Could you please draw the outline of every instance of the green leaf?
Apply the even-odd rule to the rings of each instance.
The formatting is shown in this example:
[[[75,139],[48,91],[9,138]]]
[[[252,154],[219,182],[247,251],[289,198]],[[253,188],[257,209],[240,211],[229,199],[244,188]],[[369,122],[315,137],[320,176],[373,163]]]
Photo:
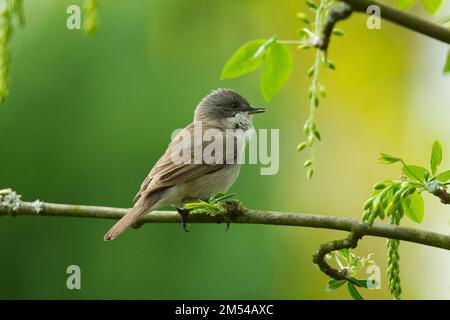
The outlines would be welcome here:
[[[401,158],[395,157],[388,154],[382,153],[381,153],[379,157],[379,161],[384,164],[390,164],[395,163],[401,161]]]
[[[420,194],[417,191],[405,199],[402,199],[402,205],[405,215],[411,220],[417,223],[422,223],[424,215],[424,201],[422,195]]]
[[[297,147],[297,151],[301,151],[305,149],[307,145],[307,143],[305,142],[300,143]]]
[[[306,177],[308,181],[312,179],[314,173],[314,169],[312,168],[308,168],[307,172],[306,173]]]
[[[297,18],[301,21],[306,24],[309,24],[310,22],[309,17],[305,14],[301,12],[298,12],[296,15]]]
[[[444,66],[443,72],[446,73],[450,73],[450,48],[447,55],[447,57],[446,62]]]
[[[192,203],[187,203],[182,206],[186,209],[192,210],[196,210],[198,212],[196,213],[205,212],[217,212],[219,211],[219,207],[216,205],[210,204],[204,201],[200,200],[200,201]]]
[[[430,163],[433,176],[437,171],[439,165],[441,164],[442,160],[442,148],[438,140],[437,140],[433,143],[431,156]]]
[[[427,169],[419,166],[412,165],[402,166],[402,172],[409,180],[423,182],[427,173]]]
[[[318,5],[313,1],[309,0],[305,0],[306,5],[311,9],[316,10],[318,9]]]
[[[214,204],[218,202],[224,202],[224,201],[235,197],[236,195],[236,193],[227,194],[221,193],[216,193],[218,194],[213,194],[208,198],[208,202]]]
[[[344,33],[341,29],[335,28],[334,28],[332,32],[333,35],[338,36],[343,36],[344,34]]]
[[[378,286],[379,284],[376,280],[362,279],[357,279],[352,277],[352,282],[357,286],[364,288],[374,288]]]
[[[396,7],[402,10],[407,10],[411,8],[417,1],[418,0],[395,0],[394,4],[395,6]]]
[[[264,100],[268,102],[281,88],[287,80],[292,68],[292,57],[291,53],[286,46],[276,42],[274,42],[267,50],[264,61],[260,87]]]
[[[260,40],[254,40],[246,43],[238,49],[226,63],[223,68],[221,74],[221,79],[234,78],[239,77],[245,74],[254,70],[259,67],[263,59],[264,54],[257,54],[259,49],[265,44],[266,40],[258,39]]]
[[[364,300],[360,293],[358,291],[353,283],[349,282],[347,282],[347,285],[348,291],[351,297],[355,300]]]
[[[351,252],[349,248],[345,248],[338,251],[339,256],[340,255],[348,261],[349,261],[349,260],[351,256]]]
[[[442,0],[421,0],[422,3],[426,9],[429,13],[433,14],[437,11],[440,6],[442,2]]]
[[[306,160],[304,163],[304,167],[308,167],[312,166],[313,162],[312,160]]]
[[[392,184],[392,180],[386,180],[379,182],[374,185],[373,184],[373,189],[375,190],[379,190],[383,189]]]
[[[326,291],[330,291],[330,292],[334,291],[339,288],[343,285],[345,284],[346,280],[342,280],[330,279],[327,284],[327,288]]]
[[[450,180],[450,170],[443,172],[439,174],[436,176],[436,180],[440,182],[448,182],[446,181]]]
[[[367,280],[363,279],[359,279],[353,278],[351,279],[353,283],[360,287],[367,288],[368,288]]]

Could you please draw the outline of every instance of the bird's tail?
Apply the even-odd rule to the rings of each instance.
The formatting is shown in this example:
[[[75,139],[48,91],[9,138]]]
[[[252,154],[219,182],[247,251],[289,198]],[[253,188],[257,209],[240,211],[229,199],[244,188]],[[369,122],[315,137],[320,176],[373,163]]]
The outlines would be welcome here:
[[[146,197],[140,198],[134,207],[127,212],[104,236],[105,241],[113,240],[127,229],[131,225],[136,221],[137,221],[139,217],[152,208],[160,198],[155,195],[151,195]]]

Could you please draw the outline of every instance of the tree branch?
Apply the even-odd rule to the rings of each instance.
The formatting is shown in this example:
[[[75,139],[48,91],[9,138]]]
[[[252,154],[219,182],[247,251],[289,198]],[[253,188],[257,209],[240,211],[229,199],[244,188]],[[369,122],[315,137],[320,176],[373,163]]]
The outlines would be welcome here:
[[[332,7],[329,12],[328,15],[323,32],[323,37],[317,47],[325,51],[329,44],[331,33],[335,24],[339,21],[345,19],[350,16],[351,12],[354,11],[369,14],[366,9],[370,6],[375,5],[380,8],[381,18],[388,21],[446,43],[450,45],[450,29],[435,23],[404,12],[374,0],[343,0]]]
[[[450,250],[450,236],[412,228],[381,224],[375,224],[369,227],[367,223],[355,219],[340,217],[311,214],[294,213],[267,211],[248,209],[238,206],[234,206],[223,214],[210,215],[206,214],[189,214],[188,223],[224,223],[229,222],[243,224],[256,224],[271,225],[294,226],[340,230],[353,232],[361,236],[371,236],[396,239],[420,244]],[[94,206],[59,204],[39,202],[20,202],[13,209],[9,206],[0,204],[0,215],[10,215],[17,216],[21,215],[42,216],[79,217],[84,218],[119,219],[126,213],[128,209]],[[146,214],[139,220],[139,224],[152,223],[181,223],[180,217],[177,212],[165,211],[154,211]]]
[[[354,11],[358,11],[363,13],[367,13],[367,8],[372,5],[375,5],[379,7],[381,11],[381,18],[430,37],[441,41],[450,44],[450,30],[438,24],[432,22],[404,12],[374,0],[341,0],[351,5]]]
[[[351,232],[345,239],[341,240],[336,240],[325,243],[320,246],[319,250],[317,250],[313,257],[313,262],[318,265],[319,269],[324,273],[332,278],[339,280],[346,279],[353,282],[352,278],[348,276],[346,269],[336,269],[330,266],[326,261],[326,255],[333,251],[340,250],[346,248],[352,249],[357,247],[358,241],[363,237],[359,234]]]
[[[442,204],[445,204],[450,205],[450,193],[443,189],[438,189],[434,191],[433,194],[434,195],[440,199]]]
[[[329,9],[322,33],[322,36],[320,40],[317,45],[318,48],[326,52],[328,48],[331,37],[332,32],[336,23],[341,20],[348,18],[352,13],[353,9],[350,5],[345,2],[338,2]]]

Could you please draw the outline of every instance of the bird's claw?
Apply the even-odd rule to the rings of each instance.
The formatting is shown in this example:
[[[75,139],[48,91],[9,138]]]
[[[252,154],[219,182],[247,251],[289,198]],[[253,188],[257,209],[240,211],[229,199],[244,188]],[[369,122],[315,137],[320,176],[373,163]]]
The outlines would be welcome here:
[[[177,212],[180,214],[182,225],[182,227],[185,232],[189,232],[190,231],[187,227],[187,220],[189,213],[190,210],[189,209],[181,208],[177,208]]]

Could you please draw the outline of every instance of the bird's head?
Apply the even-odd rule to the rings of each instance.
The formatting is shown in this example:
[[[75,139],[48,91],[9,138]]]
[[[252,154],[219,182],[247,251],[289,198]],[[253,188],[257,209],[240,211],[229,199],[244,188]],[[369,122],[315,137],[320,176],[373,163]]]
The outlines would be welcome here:
[[[230,89],[218,89],[213,91],[205,97],[204,97],[195,110],[194,121],[205,121],[223,123],[235,121],[241,117],[250,118],[251,115],[261,113],[267,110],[263,108],[253,108],[245,98],[235,91]]]

